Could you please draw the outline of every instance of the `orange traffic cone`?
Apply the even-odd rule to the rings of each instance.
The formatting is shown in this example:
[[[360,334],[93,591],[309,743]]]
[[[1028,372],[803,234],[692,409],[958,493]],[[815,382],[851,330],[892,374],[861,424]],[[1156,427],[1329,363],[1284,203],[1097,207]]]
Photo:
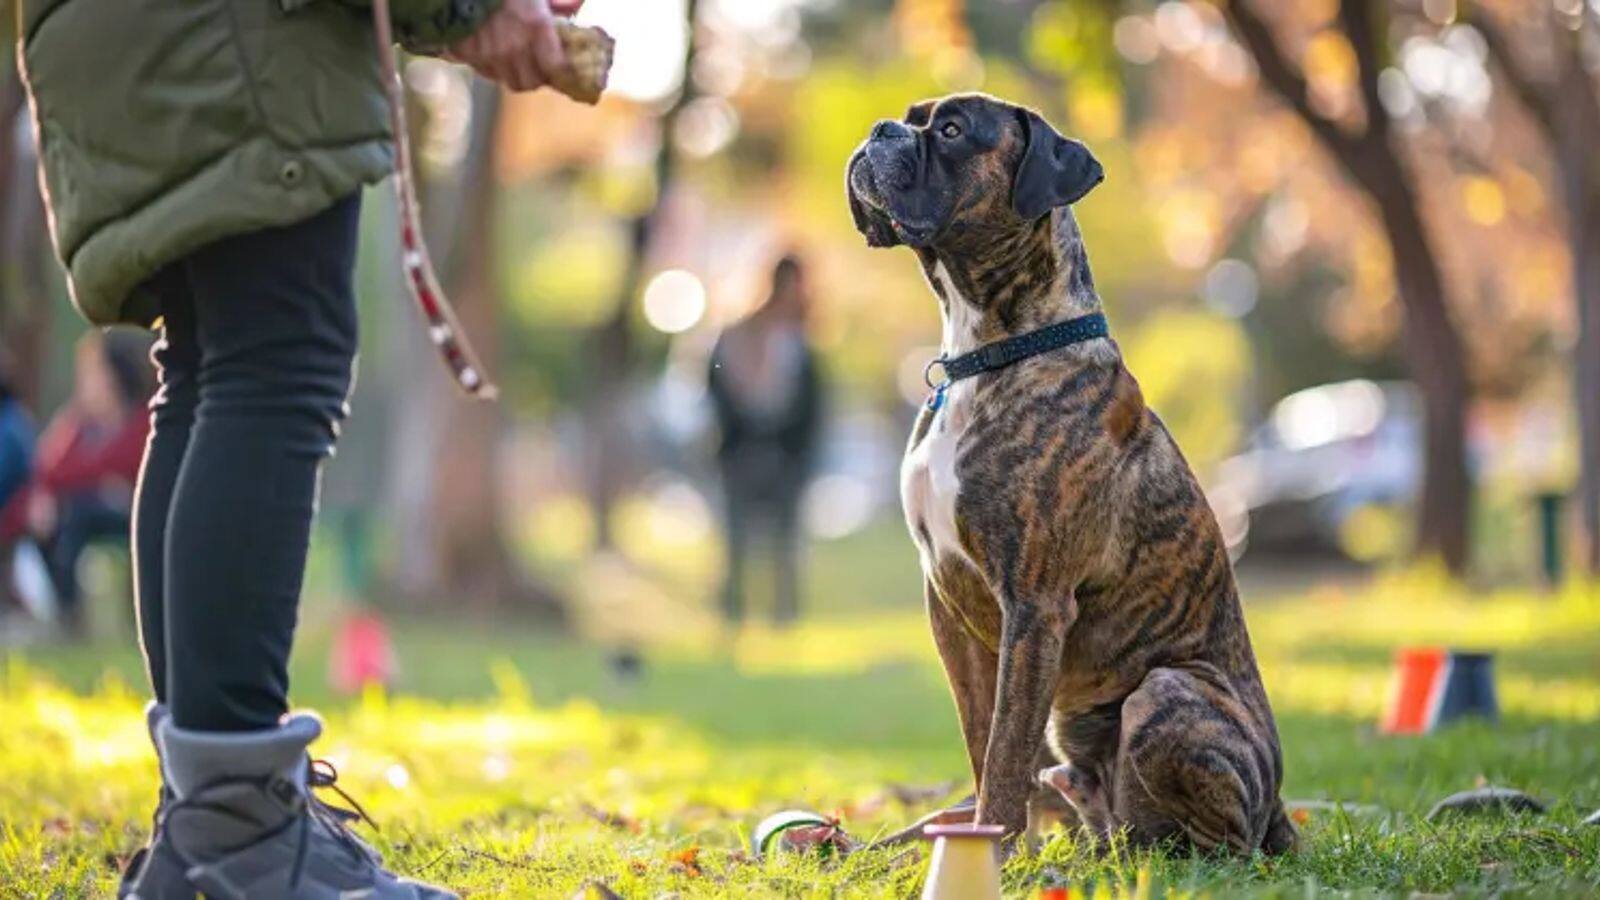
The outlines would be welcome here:
[[[951,824],[947,825],[930,825],[924,828],[923,836],[936,841],[928,876],[921,900],[1000,900],[1000,870],[998,841],[1004,836],[1004,828],[996,825]]]
[[[388,688],[393,682],[397,669],[397,662],[386,624],[375,612],[363,611],[351,614],[341,625],[333,643],[329,671],[331,686],[338,692],[348,695],[358,694],[370,685]]]

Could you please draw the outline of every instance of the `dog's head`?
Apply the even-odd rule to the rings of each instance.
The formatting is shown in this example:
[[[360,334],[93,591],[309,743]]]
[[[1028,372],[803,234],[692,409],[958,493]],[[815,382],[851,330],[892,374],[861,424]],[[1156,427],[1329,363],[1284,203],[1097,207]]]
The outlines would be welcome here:
[[[981,94],[963,94],[919,103],[909,109],[903,121],[881,120],[852,156],[847,171],[847,192],[855,224],[872,246],[932,247],[972,232],[1008,231],[1028,227],[1053,209],[1078,201],[1104,178],[1100,164],[1082,143],[1063,137],[1036,112]]]

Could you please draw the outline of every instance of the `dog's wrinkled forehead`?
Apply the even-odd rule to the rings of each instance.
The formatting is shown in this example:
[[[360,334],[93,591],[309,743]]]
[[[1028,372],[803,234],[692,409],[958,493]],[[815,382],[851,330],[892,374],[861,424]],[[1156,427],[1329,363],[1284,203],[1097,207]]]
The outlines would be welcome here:
[[[958,127],[977,144],[986,149],[998,148],[1010,138],[1022,137],[1020,119],[1023,110],[1019,107],[985,94],[971,93],[923,100],[909,107],[902,121],[913,127],[936,130],[951,125]]]
[[[961,135],[972,151],[963,178],[970,188],[984,190],[1009,186],[1027,140],[1022,108],[988,95],[972,93],[955,95],[921,101],[908,108],[903,121],[914,128],[925,129],[937,135],[945,128]]]

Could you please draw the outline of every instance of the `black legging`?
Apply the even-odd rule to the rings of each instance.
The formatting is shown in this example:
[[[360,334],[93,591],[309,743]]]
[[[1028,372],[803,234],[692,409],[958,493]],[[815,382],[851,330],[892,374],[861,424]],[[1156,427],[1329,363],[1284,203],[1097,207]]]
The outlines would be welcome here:
[[[352,279],[359,213],[358,193],[303,222],[220,240],[167,267],[150,283],[161,297],[162,335],[153,352],[162,384],[153,404],[153,426],[134,507],[134,552],[141,638],[152,686],[180,727],[201,730],[250,730],[272,727],[287,708],[287,670],[315,505],[320,464],[332,451],[346,406],[357,342],[357,321]]]

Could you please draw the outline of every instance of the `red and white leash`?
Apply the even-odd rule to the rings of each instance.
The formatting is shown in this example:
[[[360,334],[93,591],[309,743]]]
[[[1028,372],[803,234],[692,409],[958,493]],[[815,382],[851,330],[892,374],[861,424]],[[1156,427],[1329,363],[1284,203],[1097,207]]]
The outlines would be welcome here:
[[[398,199],[402,264],[409,288],[426,322],[430,341],[434,344],[459,386],[470,396],[491,400],[497,393],[465,335],[434,270],[422,230],[419,206],[416,198],[411,146],[406,122],[404,90],[396,55],[388,0],[372,0],[373,17],[382,75],[396,153],[394,180]]]

